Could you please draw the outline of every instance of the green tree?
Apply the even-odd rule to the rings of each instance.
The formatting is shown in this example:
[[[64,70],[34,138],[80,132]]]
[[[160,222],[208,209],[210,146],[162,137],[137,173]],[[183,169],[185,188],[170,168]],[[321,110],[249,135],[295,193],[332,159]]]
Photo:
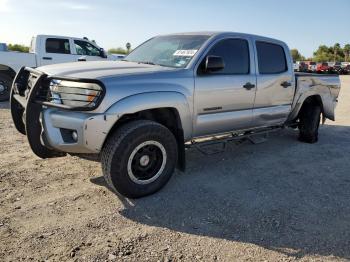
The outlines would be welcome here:
[[[333,47],[333,60],[334,62],[344,60],[341,57],[342,53],[343,55],[342,49],[339,43],[336,43]]]
[[[350,44],[346,44],[343,49],[344,57],[344,59],[346,62],[350,62]]]
[[[11,51],[26,52],[28,53],[29,51],[29,47],[23,45],[17,44],[8,44],[8,50]]]
[[[317,62],[325,62],[330,61],[332,60],[334,56],[333,55],[333,48],[330,48],[325,45],[320,45],[318,49],[314,52],[314,55],[313,60]]]
[[[131,44],[129,42],[127,43],[126,44],[127,53],[130,53],[131,49]]]
[[[296,49],[291,49],[291,54],[294,62],[295,61],[301,61],[305,60],[305,57],[301,55],[299,51]]]
[[[313,60],[317,62],[329,62],[327,61],[341,62],[350,59],[350,46],[349,44],[344,46],[345,47],[343,49],[340,44],[338,43],[337,43],[332,46],[321,45],[314,53],[314,57]]]
[[[119,48],[112,48],[108,50],[108,53],[111,54],[127,54],[127,50],[121,47],[117,47]]]

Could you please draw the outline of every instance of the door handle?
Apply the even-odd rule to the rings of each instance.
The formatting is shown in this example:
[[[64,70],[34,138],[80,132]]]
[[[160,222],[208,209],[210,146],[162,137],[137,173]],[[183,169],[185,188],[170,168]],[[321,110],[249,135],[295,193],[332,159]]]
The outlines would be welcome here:
[[[285,81],[281,83],[281,87],[282,85],[285,89],[286,88],[292,85],[290,82]]]
[[[255,85],[249,82],[247,83],[244,85],[243,84],[243,88],[247,89],[248,90],[249,90],[255,87]]]
[[[44,57],[41,59],[46,60],[52,60],[52,57]]]

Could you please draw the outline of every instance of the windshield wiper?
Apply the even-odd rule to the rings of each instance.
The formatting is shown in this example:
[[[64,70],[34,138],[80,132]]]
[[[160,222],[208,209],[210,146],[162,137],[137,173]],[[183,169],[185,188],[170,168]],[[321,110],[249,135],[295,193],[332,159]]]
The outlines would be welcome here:
[[[147,61],[132,61],[124,59],[120,60],[123,61],[128,62],[132,62],[140,64],[156,65],[159,65],[154,63],[153,62]]]
[[[144,64],[153,65],[157,65],[155,63],[148,61],[141,61],[137,63],[140,64]]]

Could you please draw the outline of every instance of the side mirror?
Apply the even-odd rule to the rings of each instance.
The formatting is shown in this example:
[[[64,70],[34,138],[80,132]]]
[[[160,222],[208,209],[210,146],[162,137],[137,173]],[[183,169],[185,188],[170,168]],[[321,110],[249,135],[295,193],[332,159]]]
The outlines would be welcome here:
[[[101,48],[100,51],[100,56],[103,58],[107,58],[107,54],[103,48]]]
[[[209,73],[212,72],[219,71],[223,69],[224,69],[225,65],[223,60],[222,57],[216,56],[207,56],[205,62],[205,66],[204,71]]]

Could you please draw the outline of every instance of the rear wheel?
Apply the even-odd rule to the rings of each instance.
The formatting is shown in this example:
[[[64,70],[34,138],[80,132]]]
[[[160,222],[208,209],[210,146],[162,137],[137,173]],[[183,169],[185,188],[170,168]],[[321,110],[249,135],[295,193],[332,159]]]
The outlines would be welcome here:
[[[1,73],[0,74],[0,102],[4,101],[8,101],[10,96],[10,92],[13,79],[9,76],[5,74]]]
[[[148,195],[157,191],[167,183],[175,169],[177,158],[177,143],[175,138],[171,131],[161,124],[152,121],[144,120],[137,120],[124,125],[111,134],[102,150],[101,160],[103,173],[106,180],[109,186],[123,195],[132,198],[136,198]]]
[[[303,142],[310,143],[316,143],[318,140],[318,132],[320,121],[321,108],[319,105],[312,103],[305,103],[303,106],[299,115],[299,140]]]

